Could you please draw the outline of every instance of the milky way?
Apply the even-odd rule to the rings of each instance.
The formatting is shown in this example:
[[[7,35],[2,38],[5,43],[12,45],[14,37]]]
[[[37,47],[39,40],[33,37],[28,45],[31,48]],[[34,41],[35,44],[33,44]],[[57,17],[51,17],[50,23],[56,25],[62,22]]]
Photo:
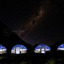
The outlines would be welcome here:
[[[31,32],[34,28],[35,27],[38,25],[39,21],[39,19],[41,19],[44,14],[44,11],[43,10],[39,10],[38,15],[36,16],[31,17],[25,25],[22,30],[18,32],[18,36],[20,36],[26,31]]]
[[[28,0],[24,1],[22,0],[22,2],[20,2],[17,0],[13,3],[11,1],[11,5],[10,3],[5,3],[5,7],[2,6],[0,10],[0,18],[1,16],[0,20],[3,21],[4,25],[5,24],[12,29],[12,32],[14,32],[23,40],[28,43],[33,44],[39,44],[44,43],[49,45],[53,44],[57,41],[63,40],[64,38],[64,22],[63,24],[64,20],[64,16],[63,18],[64,14],[64,4],[62,0],[54,0],[56,1],[52,0],[30,0],[26,1]]]
[[[34,13],[32,16],[33,17],[30,17],[25,25],[19,27],[22,27],[22,29],[20,29],[17,33],[18,36],[24,40],[26,40],[29,34],[31,34],[31,33],[35,28],[35,27],[39,26],[37,25],[41,23],[40,19],[41,21],[41,18],[43,23],[43,20],[46,16],[47,12],[48,14],[49,8],[51,5],[50,6],[50,1],[48,0],[46,0],[43,5],[41,2],[41,4],[38,8],[37,10],[37,14]],[[22,36],[24,33],[25,35],[22,37]]]

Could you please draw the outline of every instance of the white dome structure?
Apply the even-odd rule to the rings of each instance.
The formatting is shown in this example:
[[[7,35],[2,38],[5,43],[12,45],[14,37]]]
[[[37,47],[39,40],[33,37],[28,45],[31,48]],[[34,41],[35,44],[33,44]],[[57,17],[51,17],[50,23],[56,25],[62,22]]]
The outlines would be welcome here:
[[[41,44],[37,46],[34,51],[36,53],[41,53],[45,54],[47,52],[45,51],[50,51],[52,49],[50,47],[44,44]]]
[[[60,44],[62,45],[58,46],[57,50],[64,51],[64,44]]]
[[[3,45],[0,45],[0,54],[4,54],[8,51],[7,50]]]
[[[12,48],[11,53],[14,54],[22,54],[27,53],[27,48],[23,45],[19,44],[17,45],[16,45]]]

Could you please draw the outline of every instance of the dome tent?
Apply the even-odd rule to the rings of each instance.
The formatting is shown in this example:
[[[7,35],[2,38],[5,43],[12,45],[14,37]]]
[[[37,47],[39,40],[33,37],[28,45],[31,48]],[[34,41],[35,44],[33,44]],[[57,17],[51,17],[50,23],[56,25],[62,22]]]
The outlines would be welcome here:
[[[20,44],[16,45],[12,48],[11,53],[15,54],[19,54],[26,53],[27,52],[27,48],[23,45]]]
[[[50,51],[52,49],[50,47],[44,44],[41,44],[37,46],[34,51],[36,53],[44,53],[44,55],[46,51]]]
[[[0,45],[0,54],[2,54],[6,53],[7,49],[2,45]]]
[[[60,44],[62,45],[58,46],[57,50],[59,50],[64,51],[64,44]]]

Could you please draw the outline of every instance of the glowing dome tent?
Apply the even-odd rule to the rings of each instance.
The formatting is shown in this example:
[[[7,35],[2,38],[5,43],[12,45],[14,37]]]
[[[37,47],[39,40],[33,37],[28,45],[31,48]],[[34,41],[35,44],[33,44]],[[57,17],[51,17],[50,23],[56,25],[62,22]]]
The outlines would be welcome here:
[[[5,54],[7,50],[3,45],[0,45],[0,54]]]
[[[64,51],[64,44],[60,44],[62,45],[58,46],[57,50],[59,50]]]
[[[44,44],[41,44],[37,46],[34,51],[36,53],[44,53],[44,55],[46,51],[50,51],[52,49],[50,47]]]
[[[12,48],[11,53],[16,54],[28,53],[27,52],[27,48],[23,45],[19,44],[17,45],[16,45]]]

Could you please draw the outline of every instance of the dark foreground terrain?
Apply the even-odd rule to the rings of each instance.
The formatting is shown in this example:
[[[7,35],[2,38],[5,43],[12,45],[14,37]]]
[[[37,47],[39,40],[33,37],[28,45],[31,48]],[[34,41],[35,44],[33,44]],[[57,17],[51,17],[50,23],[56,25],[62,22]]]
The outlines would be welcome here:
[[[13,54],[9,55],[0,55],[0,64],[34,64],[32,63],[39,64],[64,64],[64,56],[60,53],[62,55],[56,54],[58,55],[54,54],[55,55],[47,54],[43,55],[45,54],[30,54],[16,55],[11,55]]]

